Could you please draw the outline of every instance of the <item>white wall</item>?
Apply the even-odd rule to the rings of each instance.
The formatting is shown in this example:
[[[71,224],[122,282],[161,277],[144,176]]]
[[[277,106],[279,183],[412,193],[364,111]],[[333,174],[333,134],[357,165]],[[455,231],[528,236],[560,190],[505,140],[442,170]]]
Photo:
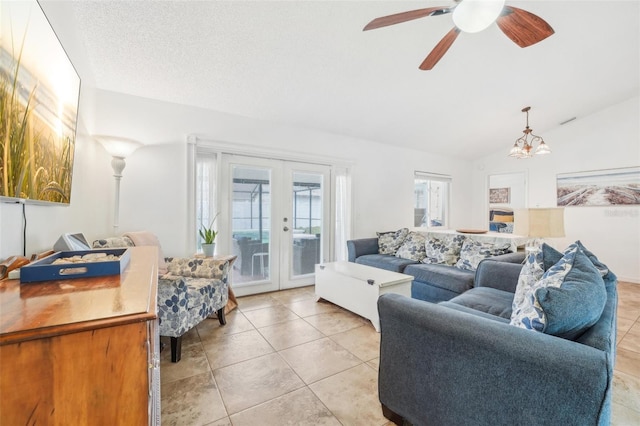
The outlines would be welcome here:
[[[473,219],[476,227],[483,226],[482,218],[487,207],[486,192],[487,175],[523,171],[528,171],[528,207],[556,207],[556,174],[563,173],[636,166],[640,166],[640,99],[636,97],[612,106],[594,114],[580,118],[541,135],[553,150],[552,154],[527,160],[516,160],[506,156],[511,144],[505,140],[505,150],[474,161],[473,169]],[[579,239],[616,273],[620,280],[640,282],[640,206],[621,206],[617,207],[566,207],[565,212],[565,238],[549,240],[549,244],[562,249],[572,242]],[[514,127],[514,139],[518,133],[518,128]]]
[[[374,236],[376,231],[412,227],[413,213],[413,172],[419,170],[452,175],[454,188],[451,220],[452,226],[466,226],[470,223],[469,162],[308,129],[302,129],[201,109],[160,102],[113,93],[97,91],[96,133],[129,136],[147,143],[163,143],[139,149],[127,161],[121,188],[120,231],[147,229],[158,234],[167,255],[188,255],[194,250],[187,245],[187,208],[186,204],[187,162],[186,139],[189,134],[203,135],[212,140],[297,153],[307,156],[331,157],[353,162],[352,171],[354,205],[352,233],[354,237]],[[146,127],[150,129],[146,137],[144,131]]]
[[[148,230],[158,235],[166,255],[179,256],[192,254],[194,249],[187,244],[187,136],[191,134],[205,135],[210,139],[237,144],[244,144],[312,156],[330,157],[352,162],[354,237],[374,236],[376,231],[410,227],[413,223],[413,172],[417,170],[451,175],[453,179],[451,227],[469,226],[471,209],[469,162],[308,129],[297,128],[206,110],[91,89],[86,109],[81,104],[81,110],[92,114],[83,120],[91,128],[78,134],[71,207],[28,206],[27,253],[49,249],[61,232],[80,231],[90,240],[112,235],[114,185],[109,155],[90,135],[107,135],[133,138],[147,144],[127,158],[120,189],[120,226],[116,233],[139,230]],[[21,206],[0,205],[2,228],[0,234],[0,258],[21,252]]]

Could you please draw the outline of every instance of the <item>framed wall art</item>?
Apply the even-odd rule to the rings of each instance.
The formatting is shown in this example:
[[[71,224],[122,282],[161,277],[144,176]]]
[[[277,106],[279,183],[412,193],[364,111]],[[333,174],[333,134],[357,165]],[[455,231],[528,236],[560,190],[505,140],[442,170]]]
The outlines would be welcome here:
[[[0,1],[0,142],[0,201],[70,204],[70,200],[80,85],[80,78],[36,0],[23,1]]]
[[[510,204],[510,188],[489,188],[489,204]]]
[[[557,174],[557,206],[613,206],[620,205],[624,206],[635,205],[640,205],[640,167],[624,168]]]

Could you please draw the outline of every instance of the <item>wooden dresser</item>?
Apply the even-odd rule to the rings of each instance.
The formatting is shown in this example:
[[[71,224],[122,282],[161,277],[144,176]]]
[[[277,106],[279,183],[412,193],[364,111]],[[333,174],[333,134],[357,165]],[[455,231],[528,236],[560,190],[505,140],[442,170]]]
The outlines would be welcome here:
[[[0,281],[0,425],[160,425],[159,340],[157,322],[157,249],[153,247],[132,247],[130,263],[122,275],[20,284],[19,280]]]

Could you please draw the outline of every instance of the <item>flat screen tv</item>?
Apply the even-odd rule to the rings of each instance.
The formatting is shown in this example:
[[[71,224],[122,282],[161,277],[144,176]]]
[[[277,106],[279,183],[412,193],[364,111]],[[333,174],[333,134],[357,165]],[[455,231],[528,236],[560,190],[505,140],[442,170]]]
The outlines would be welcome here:
[[[80,78],[37,1],[12,1],[0,0],[0,147],[0,201],[70,204],[80,86]]]

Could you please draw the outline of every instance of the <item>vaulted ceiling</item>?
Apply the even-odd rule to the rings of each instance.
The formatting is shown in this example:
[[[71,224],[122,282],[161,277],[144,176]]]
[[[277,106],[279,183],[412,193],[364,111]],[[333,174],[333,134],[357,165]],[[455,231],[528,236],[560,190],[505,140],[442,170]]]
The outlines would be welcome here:
[[[453,25],[450,15],[425,18],[363,33],[362,29],[372,18],[418,8],[455,4],[446,0],[399,1],[39,1],[63,44],[72,43],[77,47],[68,51],[86,86],[306,128],[428,151],[473,158],[487,151],[506,150],[524,127],[523,107],[531,105],[530,124],[541,135],[568,119],[583,116],[638,95],[640,88],[640,1],[507,1],[507,4],[528,10],[548,21],[556,33],[538,44],[522,49],[506,37],[495,24],[479,34],[462,33],[442,60],[430,71],[419,71],[419,64]]]

